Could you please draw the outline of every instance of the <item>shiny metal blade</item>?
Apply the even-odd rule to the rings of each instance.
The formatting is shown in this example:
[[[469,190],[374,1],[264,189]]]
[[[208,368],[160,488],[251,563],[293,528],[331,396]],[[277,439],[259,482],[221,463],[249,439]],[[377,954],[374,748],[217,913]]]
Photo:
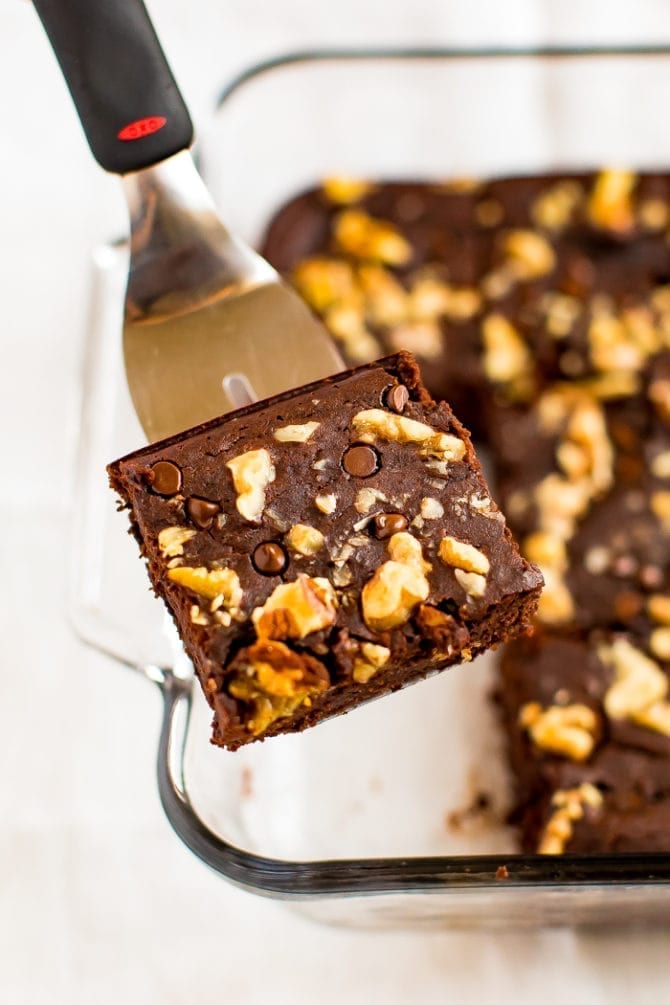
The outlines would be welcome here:
[[[271,266],[225,229],[189,154],[183,151],[160,164],[124,178],[131,216],[130,269],[126,297],[123,342],[128,385],[138,417],[150,442],[169,436],[252,400],[281,392],[342,370],[344,364],[327,332],[295,292],[283,283]]]
[[[300,298],[282,283],[270,283],[234,296],[226,296],[197,310],[151,323],[124,323],[124,348],[127,378],[133,402],[140,421],[150,442],[166,437],[245,403],[227,377],[243,375],[256,397],[263,398],[324,377],[342,369],[342,362],[323,326],[314,318]]]

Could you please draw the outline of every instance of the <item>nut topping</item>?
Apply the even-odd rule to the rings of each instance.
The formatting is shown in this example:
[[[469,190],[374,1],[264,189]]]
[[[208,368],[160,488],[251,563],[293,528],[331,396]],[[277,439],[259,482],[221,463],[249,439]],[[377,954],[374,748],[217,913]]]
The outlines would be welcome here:
[[[419,445],[421,456],[434,457],[448,461],[459,461],[464,457],[466,450],[465,443],[457,437],[437,430],[421,422],[380,409],[369,409],[357,413],[352,420],[353,429],[360,440],[367,443],[371,443],[382,440],[404,444],[411,443]]]
[[[352,675],[355,682],[363,684],[367,683],[377,671],[387,663],[391,655],[390,651],[387,647],[370,643],[362,643],[360,649],[360,655],[357,655],[354,661]]]
[[[241,516],[250,522],[259,522],[265,506],[265,498],[267,486],[275,480],[275,468],[269,453],[265,448],[255,450],[249,451],[230,460],[226,464],[232,474],[234,486],[237,493],[236,507]]]
[[[184,551],[183,545],[197,535],[197,531],[188,528],[176,526],[162,528],[158,535],[158,545],[162,555],[166,558],[171,558],[183,555]]]
[[[168,578],[178,585],[182,586],[203,597],[213,600],[219,597],[223,597],[222,604],[229,609],[238,609],[242,600],[242,591],[238,575],[233,569],[225,568],[208,570],[204,567],[192,567],[182,566],[168,570]]]
[[[485,576],[490,571],[490,563],[488,558],[482,551],[467,543],[446,535],[441,541],[437,552],[444,563],[455,568]]]
[[[619,638],[610,645],[599,647],[598,653],[603,663],[614,669],[615,677],[604,698],[605,711],[612,718],[629,720],[670,737],[670,703],[668,699],[670,681],[657,664],[625,639]]]
[[[311,578],[300,574],[295,582],[277,585],[262,607],[255,608],[251,616],[259,639],[301,639],[312,633],[328,627],[335,622],[337,601],[334,590],[328,580],[321,578]]]
[[[317,529],[308,525],[302,524],[296,524],[291,528],[286,537],[287,544],[295,551],[304,556],[310,557],[315,555],[324,547],[325,541],[324,535]]]
[[[288,443],[286,442],[304,443],[308,441],[319,427],[321,423],[313,421],[298,425],[289,425],[276,429],[273,434],[274,439],[279,442]]]
[[[573,834],[573,824],[584,816],[584,807],[598,809],[602,806],[603,798],[599,790],[590,783],[583,783],[572,789],[557,791],[552,798],[552,805],[556,808],[549,820],[542,835],[538,849],[538,854],[550,854],[555,855],[563,853]]]
[[[522,707],[519,714],[519,724],[528,731],[534,743],[541,749],[565,756],[576,762],[585,761],[593,751],[598,723],[597,717],[591,708],[583,704],[555,705],[545,709],[537,702],[529,702]]]
[[[425,574],[432,568],[424,559],[420,542],[406,531],[394,534],[389,540],[388,547],[390,560],[382,564],[363,588],[361,596],[361,605],[364,621],[374,631],[383,632],[402,625],[408,620],[417,604],[429,597],[430,587]]]

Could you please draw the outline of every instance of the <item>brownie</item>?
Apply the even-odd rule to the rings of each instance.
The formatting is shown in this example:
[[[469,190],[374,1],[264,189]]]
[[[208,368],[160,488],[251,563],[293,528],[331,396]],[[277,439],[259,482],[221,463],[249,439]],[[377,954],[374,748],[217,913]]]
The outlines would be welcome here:
[[[402,353],[239,410],[129,455],[109,466],[111,484],[126,503],[156,593],[165,599],[214,713],[213,742],[232,750],[254,739],[300,730],[452,664],[466,660],[525,629],[535,609],[542,581],[537,569],[522,559],[486,484],[468,434],[446,403],[435,403],[424,388],[411,355]]]
[[[670,652],[664,660],[655,655],[652,635],[638,637],[630,632],[612,633],[595,632],[586,639],[544,634],[510,643],[503,654],[498,699],[506,726],[517,795],[515,818],[520,825],[524,851],[564,852],[641,850],[670,852],[670,683]]]
[[[663,715],[653,725],[614,719],[603,711],[611,668],[599,657],[607,640],[626,639],[666,671],[670,643],[670,175],[609,169],[596,172],[448,182],[360,182],[334,178],[280,208],[267,230],[263,250],[323,318],[348,360],[363,360],[401,347],[414,351],[433,396],[446,399],[490,451],[495,492],[524,557],[541,567],[546,585],[539,602],[535,640],[514,643],[500,673],[500,700],[518,797],[514,814],[525,850],[668,851],[668,754],[670,725]],[[584,708],[595,720],[593,743],[583,761],[536,748],[518,717],[521,705],[562,706],[566,702]],[[570,840],[558,840],[569,822]]]

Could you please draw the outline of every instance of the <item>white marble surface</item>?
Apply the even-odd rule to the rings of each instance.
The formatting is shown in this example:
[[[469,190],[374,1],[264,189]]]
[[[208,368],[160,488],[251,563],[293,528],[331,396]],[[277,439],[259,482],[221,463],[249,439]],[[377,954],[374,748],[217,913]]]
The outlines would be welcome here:
[[[570,931],[493,935],[481,933],[379,934],[324,930],[277,905],[231,889],[192,858],[172,835],[160,812],[152,773],[159,704],[149,687],[80,647],[64,620],[64,597],[69,555],[68,522],[91,248],[124,225],[118,186],[93,165],[33,11],[18,0],[0,0],[2,138],[0,144],[1,291],[4,308],[0,337],[0,428],[4,431],[0,520],[0,624],[4,641],[0,682],[0,744],[3,771],[0,804],[0,998],[9,1005],[118,1005],[175,1005],[183,1003],[308,1003],[520,1002],[658,1005],[668,992],[669,935],[578,935]],[[615,39],[623,41],[669,41],[670,9],[665,1],[624,3],[604,0],[425,2],[421,0],[340,0],[336,3],[300,0],[153,0],[150,7],[196,119],[203,119],[219,84],[258,57],[311,44]]]

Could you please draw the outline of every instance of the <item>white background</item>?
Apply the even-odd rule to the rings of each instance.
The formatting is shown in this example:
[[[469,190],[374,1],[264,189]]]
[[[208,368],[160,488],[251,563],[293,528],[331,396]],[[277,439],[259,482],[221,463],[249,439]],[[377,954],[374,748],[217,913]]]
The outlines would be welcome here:
[[[91,248],[124,226],[124,211],[116,181],[103,175],[90,158],[54,62],[30,5],[19,0],[0,0],[0,289],[2,312],[0,323],[0,627],[2,634],[0,688],[0,1000],[8,1005],[119,1005],[302,1003],[519,1002],[657,1005],[669,995],[669,934],[622,936],[539,931],[531,934],[382,934],[322,929],[277,905],[234,890],[206,871],[177,841],[160,813],[152,771],[160,703],[149,687],[80,647],[64,622],[64,597],[68,557],[68,522]],[[219,85],[256,59],[290,48],[329,44],[563,41],[670,41],[670,3],[603,0],[425,2],[421,0],[153,0],[150,8],[196,121],[204,122]]]

